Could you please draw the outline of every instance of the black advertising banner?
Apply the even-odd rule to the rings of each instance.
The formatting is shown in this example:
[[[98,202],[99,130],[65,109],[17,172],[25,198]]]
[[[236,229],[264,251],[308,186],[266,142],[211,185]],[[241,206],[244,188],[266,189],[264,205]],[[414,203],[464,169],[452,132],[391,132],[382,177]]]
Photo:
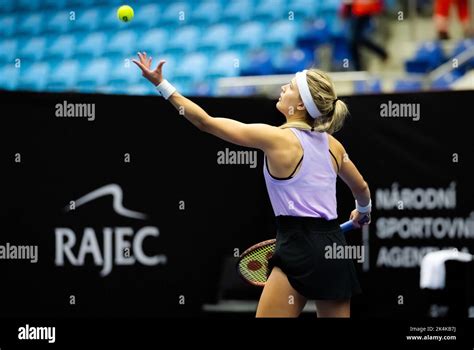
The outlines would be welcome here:
[[[67,317],[84,316],[162,317],[203,316],[203,304],[217,303],[222,296],[219,290],[226,261],[256,242],[275,237],[275,225],[262,174],[263,153],[227,143],[195,128],[166,101],[158,97],[16,93],[2,92],[1,162],[2,178],[0,270],[3,278],[0,308],[3,317]],[[355,263],[364,293],[353,299],[353,317],[361,319],[386,318],[441,317],[449,312],[450,302],[420,290],[420,262],[427,252],[453,247],[464,252],[472,252],[474,232],[472,171],[474,142],[468,113],[472,92],[432,92],[420,94],[370,95],[342,98],[348,103],[351,114],[343,129],[335,134],[370,186],[373,205],[372,222],[367,228],[347,234],[348,241],[362,249],[364,257]],[[259,98],[192,98],[212,116],[227,117],[250,123],[282,124],[284,120],[275,107],[275,101]],[[338,181],[338,210],[340,223],[346,221],[355,204],[352,194],[342,181]],[[462,309],[466,317],[474,305],[466,291],[472,280],[459,281]],[[255,300],[261,292],[250,287],[240,287]]]
[[[1,267],[6,282],[0,307],[3,316],[135,316],[158,317],[199,315],[203,302],[215,299],[223,256],[239,248],[274,234],[273,221],[261,173],[261,157],[256,150],[245,150],[217,139],[196,129],[174,110],[172,106],[158,97],[131,98],[122,96],[23,94],[2,93],[1,98],[7,124],[2,130],[2,167],[5,178],[1,213],[4,225],[2,241],[7,251],[15,247],[19,249],[30,247],[35,259],[17,259],[11,256],[3,261]],[[218,102],[210,99],[199,101],[227,116],[244,118],[250,123],[256,116],[274,113],[267,102],[268,113],[261,104],[247,100],[244,114],[241,100]],[[84,116],[72,118],[67,113]],[[247,164],[235,164],[240,160]]]
[[[420,264],[424,255],[432,251],[455,248],[463,252],[472,252],[474,233],[474,189],[471,184],[474,141],[470,135],[471,120],[466,119],[467,104],[473,92],[433,92],[423,94],[358,96],[351,99],[352,122],[347,124],[339,136],[369,184],[373,203],[373,217],[371,225],[362,230],[361,239],[367,251],[364,263],[360,264],[367,298],[365,304],[360,305],[361,315],[366,313],[372,317],[410,318],[415,317],[440,317],[449,315],[446,310],[454,304],[463,304],[463,313],[455,315],[467,317],[469,306],[474,304],[465,294],[473,281],[466,279],[459,281],[461,300],[454,295],[446,297],[420,289]]]

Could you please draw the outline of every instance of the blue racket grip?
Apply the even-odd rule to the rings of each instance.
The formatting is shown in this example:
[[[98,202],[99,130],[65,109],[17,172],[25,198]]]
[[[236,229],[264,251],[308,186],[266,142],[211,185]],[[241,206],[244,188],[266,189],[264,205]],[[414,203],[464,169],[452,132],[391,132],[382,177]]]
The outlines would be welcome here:
[[[340,225],[342,231],[345,232],[349,231],[356,228],[354,225],[352,220],[349,220]],[[362,225],[370,219],[368,217],[364,217],[359,223]]]
[[[352,220],[349,220],[347,221],[341,225],[340,226],[342,231],[345,232],[346,232],[355,228],[354,224],[353,224]]]

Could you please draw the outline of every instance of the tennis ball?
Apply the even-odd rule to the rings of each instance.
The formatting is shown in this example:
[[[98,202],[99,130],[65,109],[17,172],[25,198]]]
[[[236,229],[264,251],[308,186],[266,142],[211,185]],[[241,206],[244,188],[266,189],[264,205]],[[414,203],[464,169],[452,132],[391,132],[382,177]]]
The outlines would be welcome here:
[[[134,16],[134,13],[133,8],[127,5],[122,5],[124,6],[120,6],[117,11],[117,15],[120,20],[124,22],[128,22],[132,20]]]

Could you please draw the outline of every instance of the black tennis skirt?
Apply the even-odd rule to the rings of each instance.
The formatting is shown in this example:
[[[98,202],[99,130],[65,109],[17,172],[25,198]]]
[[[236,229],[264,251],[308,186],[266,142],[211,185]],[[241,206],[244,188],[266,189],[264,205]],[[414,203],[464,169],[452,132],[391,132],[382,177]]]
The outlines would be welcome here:
[[[323,218],[310,217],[276,216],[277,232],[275,252],[269,260],[269,272],[277,265],[287,276],[292,287],[307,299],[323,300],[342,299],[348,299],[355,294],[362,293],[357,277],[354,264],[352,259],[331,259],[325,258],[326,246],[334,247],[334,242],[338,246],[347,246],[344,234],[336,220],[327,220]]]

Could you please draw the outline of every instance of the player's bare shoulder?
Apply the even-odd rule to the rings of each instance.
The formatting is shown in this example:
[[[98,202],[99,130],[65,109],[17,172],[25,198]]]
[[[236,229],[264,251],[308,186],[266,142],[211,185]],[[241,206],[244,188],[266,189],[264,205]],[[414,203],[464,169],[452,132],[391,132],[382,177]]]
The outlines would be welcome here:
[[[328,133],[329,143],[329,148],[330,146],[331,150],[334,150],[341,154],[341,155],[345,153],[345,150],[342,144],[333,136],[329,134]]]

